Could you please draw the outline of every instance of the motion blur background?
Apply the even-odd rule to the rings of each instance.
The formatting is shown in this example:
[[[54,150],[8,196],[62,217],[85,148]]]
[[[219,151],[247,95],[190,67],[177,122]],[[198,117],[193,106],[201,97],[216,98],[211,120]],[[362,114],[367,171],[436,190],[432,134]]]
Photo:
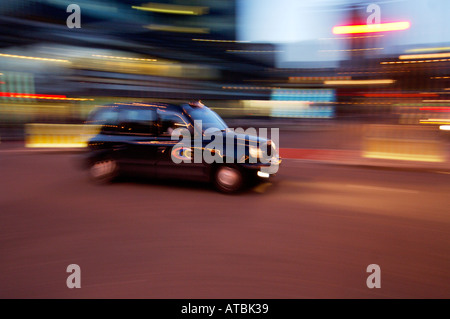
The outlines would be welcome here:
[[[449,211],[450,97],[450,0],[166,0],[0,0],[0,228],[0,298],[90,297],[173,298],[444,298],[450,297]],[[95,106],[116,102],[186,100],[200,99],[223,117],[230,127],[279,128],[279,150],[283,161],[276,178],[235,196],[222,195],[195,183],[126,180],[106,186],[95,185],[73,164],[92,133],[82,124]],[[67,289],[66,266],[75,263],[82,267],[82,289]],[[375,263],[382,268],[382,289],[368,289],[366,266]],[[66,21],[76,22],[66,8],[73,3],[81,8],[80,28],[69,28]],[[373,28],[366,24],[374,21],[370,8],[379,8],[380,23]]]
[[[0,135],[2,140],[23,139],[25,135],[25,123],[81,123],[96,105],[120,101],[176,99],[184,100],[201,99],[227,119],[245,118],[278,120],[278,127],[299,119],[337,120],[350,118],[374,123],[440,125],[448,123],[450,84],[450,26],[448,22],[449,2],[445,0],[346,1],[244,0],[141,1],[123,0],[66,1],[62,0],[18,0],[0,2]],[[372,12],[366,12],[369,4],[379,5],[381,23],[408,22],[409,28],[395,31],[340,34],[333,33],[333,26],[365,24]],[[81,8],[80,28],[68,28],[66,21],[75,21],[66,10],[72,2]]]

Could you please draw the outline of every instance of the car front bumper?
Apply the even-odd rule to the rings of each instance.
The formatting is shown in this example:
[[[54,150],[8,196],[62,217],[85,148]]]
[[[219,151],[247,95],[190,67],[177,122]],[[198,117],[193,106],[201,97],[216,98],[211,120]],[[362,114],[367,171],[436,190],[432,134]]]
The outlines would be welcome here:
[[[279,170],[282,160],[280,157],[274,157],[267,163],[249,163],[243,164],[244,168],[251,171],[255,172],[256,175],[262,178],[269,178],[270,176],[274,176]]]

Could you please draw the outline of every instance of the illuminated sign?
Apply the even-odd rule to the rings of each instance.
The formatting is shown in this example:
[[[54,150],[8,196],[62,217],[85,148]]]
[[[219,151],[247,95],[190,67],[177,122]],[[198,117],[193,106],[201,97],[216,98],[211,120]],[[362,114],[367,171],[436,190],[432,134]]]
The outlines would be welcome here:
[[[366,33],[385,32],[392,31],[396,31],[405,30],[410,28],[410,22],[406,21],[401,22],[381,23],[377,24],[355,25],[351,25],[335,26],[332,30],[333,34],[345,34]]]

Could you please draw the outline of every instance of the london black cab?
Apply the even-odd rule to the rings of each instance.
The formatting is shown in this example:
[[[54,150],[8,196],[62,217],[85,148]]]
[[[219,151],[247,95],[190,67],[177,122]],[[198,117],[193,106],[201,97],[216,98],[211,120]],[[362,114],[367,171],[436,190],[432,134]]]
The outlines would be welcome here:
[[[83,163],[93,181],[108,182],[123,174],[137,174],[160,179],[184,179],[210,182],[219,192],[234,193],[242,189],[247,181],[265,179],[274,175],[278,170],[281,161],[278,154],[277,146],[273,140],[261,136],[251,135],[246,131],[240,132],[229,128],[219,115],[199,101],[187,103],[117,103],[98,107],[90,113],[86,125],[98,125],[98,134],[89,139]]]

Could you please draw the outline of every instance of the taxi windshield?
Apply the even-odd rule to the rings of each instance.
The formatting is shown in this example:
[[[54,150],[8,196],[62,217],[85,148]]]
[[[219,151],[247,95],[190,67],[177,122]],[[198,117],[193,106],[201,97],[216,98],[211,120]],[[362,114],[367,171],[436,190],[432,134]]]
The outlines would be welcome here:
[[[192,106],[187,104],[183,106],[184,110],[189,114],[193,121],[201,121],[202,130],[203,132],[208,129],[218,130],[220,131],[224,131],[228,129],[228,127],[225,122],[221,119],[219,115],[210,109],[206,107],[200,107]]]

